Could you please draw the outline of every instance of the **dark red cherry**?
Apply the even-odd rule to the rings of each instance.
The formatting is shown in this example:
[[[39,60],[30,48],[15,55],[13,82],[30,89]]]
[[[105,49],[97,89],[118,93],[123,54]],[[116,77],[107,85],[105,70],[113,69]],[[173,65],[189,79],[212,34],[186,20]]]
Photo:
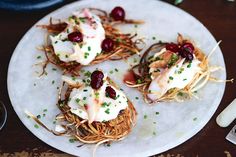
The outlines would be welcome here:
[[[166,49],[170,51],[175,52],[175,53],[180,51],[179,46],[177,44],[173,43],[167,43],[166,45]]]
[[[119,6],[115,7],[111,12],[110,15],[115,21],[123,21],[125,18],[125,12],[123,8]]]
[[[101,45],[103,51],[107,52],[111,52],[113,49],[114,43],[112,39],[108,38],[104,39]]]
[[[192,59],[194,58],[192,53],[187,53],[186,58],[186,60],[190,61],[194,60]]]
[[[83,37],[82,33],[78,32],[73,32],[69,34],[68,35],[68,40],[70,40],[72,42],[82,42],[83,41]]]
[[[116,92],[112,87],[108,86],[107,85],[105,92],[106,90],[106,95],[111,98],[114,99],[116,98]]]
[[[194,50],[194,46],[190,43],[186,43],[181,46],[181,51],[187,51],[193,54]]]
[[[95,71],[91,74],[91,80],[90,84],[92,88],[97,90],[98,89],[103,85],[103,82],[104,74],[100,71],[97,70]]]
[[[193,54],[191,52],[185,51],[181,51],[180,55],[184,58],[186,58],[186,60],[191,61],[193,60]]]

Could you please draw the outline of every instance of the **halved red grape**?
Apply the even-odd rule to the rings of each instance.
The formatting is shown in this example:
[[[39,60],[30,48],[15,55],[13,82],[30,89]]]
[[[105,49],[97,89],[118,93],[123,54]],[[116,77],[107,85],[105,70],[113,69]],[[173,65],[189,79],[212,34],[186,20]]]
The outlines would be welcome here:
[[[125,12],[123,8],[119,6],[115,7],[111,12],[110,15],[115,21],[123,21],[125,18]]]
[[[111,86],[107,86],[106,89],[106,95],[111,98],[114,99],[116,98],[116,92]]]
[[[181,51],[180,55],[184,58],[186,58],[186,60],[190,61],[194,60],[192,59],[194,58],[192,53],[187,51]]]
[[[108,52],[112,51],[113,49],[114,43],[112,39],[108,38],[104,39],[101,46],[103,51]]]
[[[174,43],[167,43],[166,45],[166,49],[170,51],[175,52],[175,53],[180,51],[180,49],[178,45]]]
[[[70,40],[72,42],[82,42],[83,41],[83,37],[82,33],[77,31],[78,32],[73,32],[69,34],[68,35],[68,40]]]
[[[184,43],[181,47],[181,51],[187,51],[193,54],[194,50],[194,46],[190,43]]]
[[[90,84],[92,88],[97,90],[98,89],[103,85],[103,81],[104,75],[101,71],[97,70],[95,71],[91,74],[91,80]]]

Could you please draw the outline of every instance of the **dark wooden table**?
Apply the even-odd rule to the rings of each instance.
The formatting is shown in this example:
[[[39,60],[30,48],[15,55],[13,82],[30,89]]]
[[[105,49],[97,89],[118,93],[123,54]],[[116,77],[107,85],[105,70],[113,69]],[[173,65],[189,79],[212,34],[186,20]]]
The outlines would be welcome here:
[[[7,71],[10,58],[17,44],[21,38],[32,25],[44,16],[63,5],[72,1],[73,0],[68,1],[49,9],[27,13],[0,10],[0,46],[1,44],[0,53],[0,98],[6,105],[8,112],[8,117],[6,125],[0,132],[0,156],[44,156],[67,156],[67,155],[47,145],[32,134],[22,123],[17,116],[11,105],[7,90]],[[225,0],[184,0],[184,2],[178,6],[187,11],[201,21],[211,32],[215,36],[216,40],[223,40],[221,47],[224,55],[227,71],[228,78],[236,78],[236,2],[228,2]],[[181,156],[190,157],[194,156],[205,157],[218,157],[226,156],[228,151],[233,157],[236,157],[236,146],[225,140],[225,137],[230,130],[236,123],[231,124],[228,128],[220,128],[215,121],[216,117],[235,97],[236,89],[235,84],[227,83],[226,90],[224,96],[220,105],[216,112],[208,124],[195,136],[183,144],[162,154],[156,156]]]

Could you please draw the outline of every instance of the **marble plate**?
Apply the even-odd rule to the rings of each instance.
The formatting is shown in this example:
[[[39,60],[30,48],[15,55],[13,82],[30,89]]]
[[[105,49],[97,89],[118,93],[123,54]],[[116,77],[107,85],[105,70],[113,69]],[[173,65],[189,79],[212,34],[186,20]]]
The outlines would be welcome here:
[[[45,58],[42,52],[36,50],[36,47],[44,43],[45,31],[35,26],[35,25],[48,23],[50,17],[57,18],[64,18],[70,15],[72,11],[86,7],[94,7],[103,9],[109,11],[115,6],[122,6],[126,11],[128,18],[138,19],[142,19],[146,22],[144,25],[136,27],[132,25],[121,29],[125,31],[138,32],[139,36],[145,37],[147,46],[159,40],[168,41],[176,41],[176,37],[178,32],[194,40],[199,47],[207,54],[209,53],[216,44],[216,41],[209,31],[196,19],[187,13],[175,7],[163,2],[154,0],[121,0],[117,1],[113,0],[87,0],[73,3],[65,6],[51,13],[43,18],[30,29],[25,35],[19,43],[14,52],[10,62],[8,74],[8,90],[11,101],[15,111],[23,123],[33,134],[46,143],[64,152],[78,156],[86,157],[91,156],[94,145],[85,145],[79,148],[75,147],[81,144],[78,142],[71,143],[68,137],[58,137],[51,134],[41,127],[37,128],[34,121],[25,115],[25,109],[36,115],[41,115],[41,119],[49,128],[54,128],[55,124],[53,124],[54,118],[59,112],[56,106],[57,96],[57,88],[61,82],[61,74],[60,70],[54,70],[52,65],[47,67],[48,75],[39,77],[36,72],[41,70],[40,66],[34,64],[42,62]],[[147,156],[163,152],[179,145],[192,137],[204,127],[213,115],[221,101],[225,87],[225,83],[214,83],[210,82],[196,94],[200,99],[194,99],[181,103],[161,103],[151,106],[144,103],[139,92],[126,87],[122,82],[122,77],[124,73],[129,67],[125,61],[117,61],[115,62],[106,62],[86,69],[90,70],[98,67],[108,73],[111,78],[121,87],[134,104],[138,112],[138,119],[137,124],[130,135],[122,141],[112,143],[110,147],[104,146],[99,147],[96,154],[99,157],[110,156],[114,157],[119,156],[130,156],[134,157]],[[220,48],[217,48],[210,61],[210,64],[225,67],[224,60]],[[226,71],[218,71],[213,75],[221,79],[226,79]],[[138,57],[129,58],[128,63],[132,64],[133,59]],[[119,69],[119,73],[114,71],[115,68]]]

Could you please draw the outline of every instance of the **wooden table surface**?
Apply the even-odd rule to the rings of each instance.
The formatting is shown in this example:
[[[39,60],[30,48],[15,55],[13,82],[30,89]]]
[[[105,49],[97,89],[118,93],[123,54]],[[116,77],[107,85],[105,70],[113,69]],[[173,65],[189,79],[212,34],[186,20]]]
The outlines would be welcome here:
[[[68,1],[49,9],[28,13],[8,11],[0,10],[0,43],[1,47],[0,52],[0,98],[6,105],[8,112],[8,117],[6,125],[0,132],[0,156],[57,156],[69,156],[47,145],[32,134],[22,123],[17,116],[10,102],[7,90],[7,71],[9,62],[12,54],[18,42],[30,27],[40,19],[52,11],[67,3],[72,2],[72,0]],[[198,19],[207,27],[217,40],[223,40],[221,47],[224,57],[226,65],[228,78],[236,78],[236,2],[228,2],[225,0],[184,0],[184,2],[177,7],[179,7],[193,15]],[[226,156],[230,153],[232,157],[236,157],[236,146],[225,140],[225,137],[236,122],[235,122],[226,128],[220,128],[215,121],[216,117],[235,97],[236,90],[235,83],[228,83],[223,98],[219,107],[209,123],[195,136],[179,146],[156,156],[174,156],[197,157],[195,156],[204,157],[219,157]]]

